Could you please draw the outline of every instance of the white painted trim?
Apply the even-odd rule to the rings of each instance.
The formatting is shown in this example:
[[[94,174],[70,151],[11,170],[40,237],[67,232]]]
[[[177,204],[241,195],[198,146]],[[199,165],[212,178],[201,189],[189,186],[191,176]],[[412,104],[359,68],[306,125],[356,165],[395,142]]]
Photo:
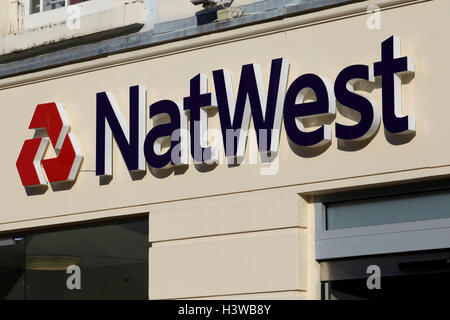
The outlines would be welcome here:
[[[56,9],[40,13],[30,14],[30,0],[25,0],[24,6],[25,10],[24,15],[24,29],[30,29],[37,28],[45,25],[61,23],[68,20],[71,15],[68,8],[75,6],[79,7],[81,11],[81,17],[112,9],[123,4],[117,1],[105,0],[93,0],[77,4],[71,6],[67,6],[69,0],[65,0],[66,3],[66,7]],[[41,0],[41,11],[43,6],[43,0]]]

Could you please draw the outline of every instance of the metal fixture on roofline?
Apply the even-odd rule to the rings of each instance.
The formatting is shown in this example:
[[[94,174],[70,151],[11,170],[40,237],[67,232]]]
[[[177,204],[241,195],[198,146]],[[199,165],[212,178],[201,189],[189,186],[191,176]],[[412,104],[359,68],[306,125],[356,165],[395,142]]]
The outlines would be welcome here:
[[[194,5],[204,5],[202,6],[206,9],[210,9],[222,6],[223,8],[228,7],[232,4],[234,0],[209,0],[190,0],[190,2]]]

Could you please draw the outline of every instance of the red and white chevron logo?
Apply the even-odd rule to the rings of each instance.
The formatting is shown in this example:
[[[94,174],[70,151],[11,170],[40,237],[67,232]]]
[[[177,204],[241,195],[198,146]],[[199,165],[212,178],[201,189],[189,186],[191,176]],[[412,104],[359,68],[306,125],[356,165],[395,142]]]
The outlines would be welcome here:
[[[16,164],[22,183],[26,187],[47,185],[47,178],[50,183],[74,181],[80,168],[82,159],[82,154],[80,149],[73,134],[69,133],[70,125],[64,111],[63,105],[58,103],[38,104],[28,129],[35,129],[35,138],[26,140],[23,145]],[[48,159],[43,159],[50,140],[57,156],[56,158]]]

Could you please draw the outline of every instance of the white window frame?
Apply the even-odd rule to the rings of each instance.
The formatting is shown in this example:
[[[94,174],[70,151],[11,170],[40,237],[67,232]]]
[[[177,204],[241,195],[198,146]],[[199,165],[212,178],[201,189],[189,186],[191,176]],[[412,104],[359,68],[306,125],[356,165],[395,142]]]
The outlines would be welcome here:
[[[31,0],[25,0],[24,7],[25,12],[24,17],[24,25],[25,29],[32,29],[51,24],[62,23],[67,20],[72,15],[68,8],[76,6],[80,7],[81,11],[81,16],[90,15],[95,13],[112,9],[117,6],[117,1],[111,0],[92,0],[68,6],[69,0],[65,0],[65,7],[60,8],[38,13],[30,14],[30,6]],[[44,0],[40,0],[40,8],[43,10],[43,4]]]
[[[369,255],[394,253],[412,251],[439,249],[450,248],[450,218],[425,220],[419,221],[369,226],[327,230],[326,219],[326,206],[322,203],[315,203],[315,226],[316,260],[322,260]]]

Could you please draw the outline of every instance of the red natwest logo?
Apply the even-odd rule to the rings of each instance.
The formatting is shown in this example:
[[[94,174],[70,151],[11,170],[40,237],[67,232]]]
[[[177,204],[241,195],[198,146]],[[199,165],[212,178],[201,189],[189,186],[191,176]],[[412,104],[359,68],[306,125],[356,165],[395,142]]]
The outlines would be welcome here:
[[[47,185],[47,183],[74,181],[81,165],[82,158],[82,154],[80,149],[73,134],[69,133],[70,125],[64,112],[63,104],[56,103],[38,104],[28,129],[35,129],[34,139],[25,140],[16,164],[22,183],[26,187]],[[56,158],[48,159],[43,159],[50,140],[57,156]]]

